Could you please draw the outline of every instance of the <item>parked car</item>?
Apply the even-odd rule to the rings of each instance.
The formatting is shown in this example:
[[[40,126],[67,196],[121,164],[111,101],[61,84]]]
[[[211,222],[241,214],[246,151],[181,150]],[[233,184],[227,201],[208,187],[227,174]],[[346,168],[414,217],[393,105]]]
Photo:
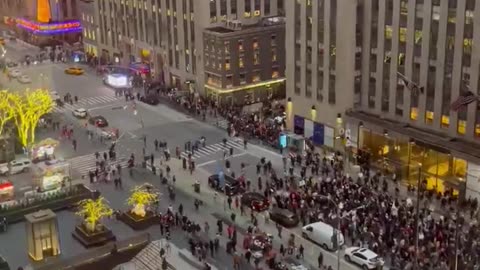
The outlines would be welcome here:
[[[277,207],[273,207],[269,212],[270,218],[271,220],[276,222],[285,227],[290,228],[297,226],[299,222],[299,218],[296,214],[292,212],[287,209],[285,209]]]
[[[107,127],[108,125],[108,123],[106,119],[102,116],[98,115],[99,116],[93,116],[88,119],[89,124],[93,125],[97,127]]]
[[[31,83],[31,78],[27,75],[22,75],[17,78],[17,80],[21,83],[26,84]]]
[[[268,209],[270,204],[267,198],[263,195],[257,192],[247,192],[242,195],[241,202],[242,204],[251,208],[252,210],[260,212]]]
[[[346,261],[352,263],[359,265],[363,270],[377,269],[377,267],[384,265],[384,260],[381,258],[374,252],[366,248],[353,247],[345,248],[345,254],[344,256]]]
[[[158,105],[160,103],[160,99],[159,99],[158,95],[154,94],[149,94],[144,97],[141,98],[141,101],[150,105]]]
[[[237,180],[228,175],[224,175],[225,184],[224,182],[224,187],[221,187],[219,181],[219,175],[217,174],[213,174],[208,178],[208,182],[209,186],[218,191],[222,193],[226,193],[227,195],[231,196],[242,193],[244,191],[242,187],[241,186],[240,181]]]
[[[88,113],[86,109],[82,108],[78,108],[72,111],[73,116],[78,117],[76,118],[80,118],[82,119],[87,117]]]
[[[8,73],[9,77],[14,78],[16,78],[22,75],[21,71],[17,69],[11,69]]]
[[[344,245],[344,238],[342,233],[338,231],[330,225],[326,223],[322,222],[315,222],[303,227],[302,230],[302,236],[307,239],[321,246],[326,250],[336,250],[340,247]],[[335,241],[335,234],[337,237],[337,241]]]
[[[12,174],[16,174],[30,170],[30,167],[32,163],[29,159],[25,158],[21,158],[19,159],[13,160],[8,163],[0,164],[0,174],[3,175]]]

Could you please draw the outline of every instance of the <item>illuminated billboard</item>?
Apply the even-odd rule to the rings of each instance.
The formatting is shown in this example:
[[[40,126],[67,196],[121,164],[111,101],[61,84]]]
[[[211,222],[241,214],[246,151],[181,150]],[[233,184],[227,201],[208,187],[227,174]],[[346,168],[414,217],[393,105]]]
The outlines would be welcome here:
[[[51,23],[39,23],[24,19],[16,19],[17,26],[35,34],[44,35],[61,34],[66,33],[70,33],[81,32],[82,30],[81,24],[79,20],[74,20],[61,22]]]

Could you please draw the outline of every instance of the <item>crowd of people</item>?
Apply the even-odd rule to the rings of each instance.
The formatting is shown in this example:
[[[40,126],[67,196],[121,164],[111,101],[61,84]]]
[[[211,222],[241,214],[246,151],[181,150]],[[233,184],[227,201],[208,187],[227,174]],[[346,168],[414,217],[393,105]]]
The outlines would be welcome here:
[[[470,200],[459,206],[449,190],[440,196],[431,196],[432,192],[426,190],[424,181],[419,190],[406,195],[398,192],[389,192],[396,183],[391,180],[392,176],[373,172],[365,166],[357,176],[352,177],[345,173],[342,157],[338,154],[327,159],[309,151],[304,155],[284,157],[284,175],[278,175],[264,158],[257,166],[258,181],[267,178],[263,194],[271,198],[276,206],[290,209],[298,215],[303,225],[319,221],[328,223],[336,227],[340,221],[341,232],[347,240],[347,245],[366,247],[383,257],[395,269],[412,269],[416,263],[422,269],[451,269],[452,265],[458,264],[458,269],[479,269],[480,261],[479,227],[476,221],[478,202]],[[438,214],[431,206],[436,203],[449,209],[448,214]],[[258,188],[262,189],[262,184],[258,182]]]

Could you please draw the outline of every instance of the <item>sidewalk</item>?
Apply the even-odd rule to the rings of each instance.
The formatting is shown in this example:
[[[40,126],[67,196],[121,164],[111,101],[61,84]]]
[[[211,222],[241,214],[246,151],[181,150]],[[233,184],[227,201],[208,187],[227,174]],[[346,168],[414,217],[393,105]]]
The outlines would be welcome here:
[[[190,175],[189,171],[183,170],[180,159],[173,159],[167,163],[172,170],[172,174],[176,176],[176,187],[191,196],[200,200],[216,211],[212,215],[219,219],[223,220],[226,224],[230,223],[230,213],[236,212],[235,226],[239,232],[245,232],[251,223],[248,216],[241,216],[239,209],[227,209],[226,197],[221,195],[216,198],[215,191],[208,187],[207,179],[209,175],[206,171],[200,168],[195,171]],[[337,265],[337,253],[333,253],[323,250],[318,246],[302,238],[301,234],[297,231],[284,228],[282,233],[283,239],[277,238],[277,229],[273,223],[266,223],[263,214],[259,213],[257,217],[262,230],[265,232],[274,236],[274,249],[278,251],[280,244],[287,246],[286,240],[291,233],[295,236],[297,245],[302,244],[305,249],[305,257],[304,262],[309,265],[317,266],[317,259],[321,250],[324,256],[324,265],[330,265],[334,267]],[[342,257],[341,264],[341,269],[356,269],[356,266],[346,263]],[[192,184],[198,179],[201,186],[201,193],[194,192]],[[161,168],[165,171],[165,163]],[[276,257],[279,259],[280,255]],[[383,268],[387,270],[388,268]]]

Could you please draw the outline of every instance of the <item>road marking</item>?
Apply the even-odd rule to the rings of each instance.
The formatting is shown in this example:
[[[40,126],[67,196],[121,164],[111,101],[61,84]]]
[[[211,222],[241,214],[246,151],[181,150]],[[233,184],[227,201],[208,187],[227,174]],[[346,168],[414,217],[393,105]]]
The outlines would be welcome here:
[[[19,190],[20,191],[30,190],[34,188],[31,186],[22,186],[24,187],[20,187]]]
[[[126,132],[131,136],[131,139],[134,139],[138,137],[138,136],[130,132]]]
[[[197,167],[201,167],[207,165],[217,162],[219,160],[212,160],[205,162],[197,165]],[[234,156],[227,156],[225,160],[228,160],[229,158],[233,158],[241,156],[248,154],[247,152],[243,152],[243,153],[232,155]]]
[[[117,106],[117,104],[110,104],[108,105],[100,106],[87,109],[88,111],[92,111],[96,110],[103,109],[111,107]]]

